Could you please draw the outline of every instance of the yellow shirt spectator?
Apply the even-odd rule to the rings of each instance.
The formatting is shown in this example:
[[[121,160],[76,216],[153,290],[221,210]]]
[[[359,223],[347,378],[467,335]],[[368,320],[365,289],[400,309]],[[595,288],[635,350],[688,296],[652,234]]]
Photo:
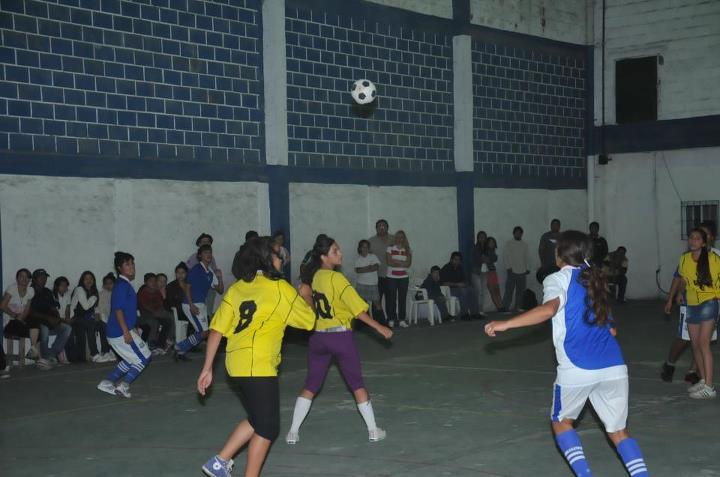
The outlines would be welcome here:
[[[361,313],[369,311],[367,301],[360,297],[343,274],[332,270],[320,269],[315,274],[312,281],[313,299],[315,304],[317,317],[316,330],[323,330],[340,326],[351,329],[352,320]]]
[[[284,280],[271,280],[259,273],[252,282],[238,281],[229,288],[212,320],[210,328],[220,333],[228,339],[226,351],[226,367],[229,375],[234,377],[263,376],[277,376],[277,369],[281,359],[281,346],[286,326],[309,330],[313,328],[315,321],[315,314],[313,310],[289,283]]]
[[[705,286],[701,288],[697,283],[697,264],[692,257],[692,252],[687,252],[680,257],[678,271],[686,283],[687,305],[692,306],[698,305],[715,298],[720,298],[720,257],[714,253],[708,251],[708,257],[710,272],[712,279],[712,286]]]

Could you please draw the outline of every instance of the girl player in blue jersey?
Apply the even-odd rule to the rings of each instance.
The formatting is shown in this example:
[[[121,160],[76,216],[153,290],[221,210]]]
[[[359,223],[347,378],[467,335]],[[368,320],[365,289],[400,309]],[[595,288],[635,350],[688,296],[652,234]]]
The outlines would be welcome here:
[[[557,265],[561,270],[548,276],[543,282],[544,292],[543,304],[507,321],[492,321],[485,326],[485,332],[493,338],[497,332],[538,324],[552,318],[553,338],[558,363],[551,417],[553,431],[559,448],[577,476],[592,476],[578,435],[573,428],[574,422],[589,399],[623,461],[629,474],[633,477],[649,476],[646,465],[637,442],[629,437],[626,427],[628,411],[628,374],[620,348],[615,338],[615,331],[607,297],[606,280],[599,266],[590,266],[592,247],[589,236],[577,231],[562,232],[556,248]]]

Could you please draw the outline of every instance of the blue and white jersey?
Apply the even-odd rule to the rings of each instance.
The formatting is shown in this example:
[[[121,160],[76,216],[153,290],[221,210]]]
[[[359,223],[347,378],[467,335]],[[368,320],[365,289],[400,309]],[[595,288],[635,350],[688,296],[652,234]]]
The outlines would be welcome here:
[[[121,274],[113,286],[111,297],[111,302],[110,313],[108,317],[106,333],[108,338],[116,338],[124,335],[120,326],[115,313],[117,309],[123,310],[124,318],[128,330],[135,328],[137,320],[137,296],[135,291],[128,279]]]
[[[579,281],[580,268],[565,266],[559,271],[548,276],[543,282],[544,292],[543,303],[559,299],[559,309],[552,319],[553,339],[558,363],[557,372],[557,385],[587,385],[609,380],[627,377],[627,369],[618,342],[611,333],[609,324],[604,326],[591,325],[595,318],[591,308],[587,318],[591,323],[585,322],[585,314],[588,309],[586,302],[587,290]]]
[[[190,292],[193,303],[204,303],[210,288],[218,284],[218,279],[211,269],[206,268],[202,262],[195,265],[188,274],[186,282],[191,286]],[[187,304],[187,297],[184,297],[182,302]]]

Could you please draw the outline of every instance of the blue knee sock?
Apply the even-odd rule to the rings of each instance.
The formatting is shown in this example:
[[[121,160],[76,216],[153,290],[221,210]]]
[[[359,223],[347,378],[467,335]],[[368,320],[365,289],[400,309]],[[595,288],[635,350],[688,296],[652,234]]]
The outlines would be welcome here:
[[[628,438],[621,441],[617,446],[617,450],[621,457],[627,469],[630,476],[635,477],[644,477],[649,475],[645,462],[636,439]]]
[[[556,435],[555,438],[558,445],[564,456],[570,465],[576,476],[581,477],[591,477],[592,475],[585,457],[581,442],[578,435],[575,430],[569,430]]]
[[[123,377],[130,369],[129,365],[125,360],[121,360],[116,366],[108,377],[107,379],[112,382],[115,383]]]
[[[184,340],[176,344],[176,349],[179,353],[183,354],[187,352],[195,346],[202,341],[202,332],[197,332]]]
[[[141,364],[133,364],[128,371],[124,377],[124,381],[129,384],[133,382],[145,368],[145,364],[139,363]]]

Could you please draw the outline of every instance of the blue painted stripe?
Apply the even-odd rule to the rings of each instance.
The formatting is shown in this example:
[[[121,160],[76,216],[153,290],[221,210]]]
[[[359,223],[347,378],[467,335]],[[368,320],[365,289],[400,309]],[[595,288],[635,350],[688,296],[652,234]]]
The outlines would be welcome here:
[[[561,386],[556,384],[554,388],[553,412],[551,419],[555,422],[559,422],[559,414],[561,410]]]
[[[143,365],[147,366],[148,363],[149,365],[150,359],[145,357],[144,355],[139,349],[136,343],[133,341],[130,345],[132,349],[140,360]]]

